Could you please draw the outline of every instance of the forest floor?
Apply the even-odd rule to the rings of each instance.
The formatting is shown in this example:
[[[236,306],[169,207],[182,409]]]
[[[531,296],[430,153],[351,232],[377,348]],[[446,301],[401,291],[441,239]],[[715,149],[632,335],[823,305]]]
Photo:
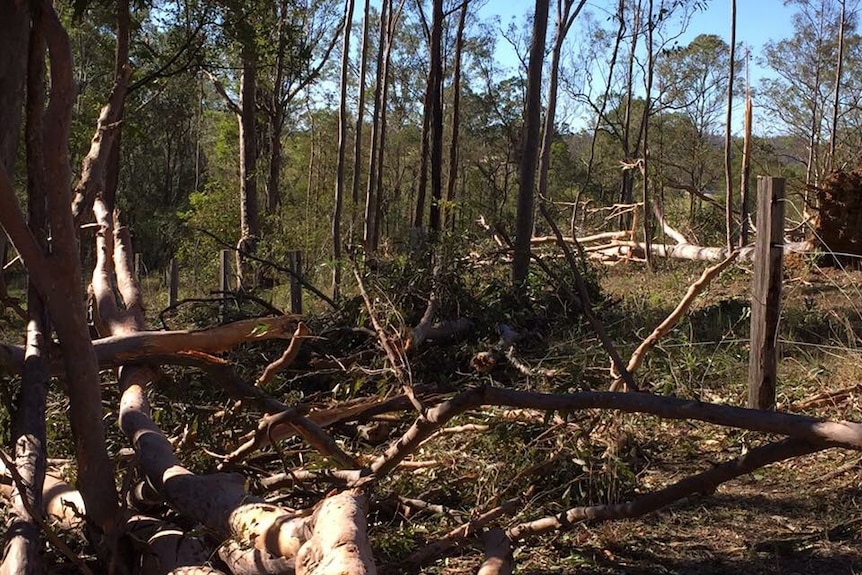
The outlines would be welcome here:
[[[856,452],[834,449],[776,464],[722,485],[714,495],[687,498],[664,509],[639,518],[576,526],[570,531],[534,540],[514,550],[518,573],[637,574],[862,574],[862,456]],[[783,298],[778,399],[780,410],[834,419],[862,421],[862,272],[818,267],[800,259],[787,262]],[[749,269],[742,265],[721,275],[695,303],[687,318],[653,350],[639,377],[652,391],[744,406],[746,393]],[[622,501],[661,487],[739,455],[765,439],[759,435],[700,423],[666,422],[649,416],[613,415],[616,428],[626,434],[626,453],[616,455],[636,477],[612,501]],[[704,266],[699,263],[659,262],[660,272],[650,273],[631,265],[612,268],[600,280],[607,299],[600,312],[625,356],[673,307]],[[428,573],[462,574],[475,570],[478,555],[428,569]]]
[[[517,513],[500,519],[503,527],[561,512],[571,507],[627,501],[733,458],[774,438],[698,422],[662,420],[651,416],[593,411],[551,414],[490,408],[467,412],[448,423],[458,429],[431,437],[413,456],[414,467],[396,472],[375,487],[368,521],[377,564],[393,566],[471,517],[515,496],[521,500]],[[568,530],[530,539],[517,545],[513,556],[518,573],[639,574],[848,574],[862,571],[862,453],[832,449],[765,468],[722,485],[715,494],[691,497],[642,518],[574,525]],[[422,346],[409,356],[414,382],[432,390],[425,403],[472,385],[490,385],[556,393],[608,389],[608,359],[584,318],[546,278],[534,282],[532,303],[518,308],[506,299],[507,269],[467,277],[476,262],[457,260],[441,285],[439,319],[472,318],[476,327],[465,339]],[[778,410],[862,422],[862,272],[820,267],[800,258],[786,264],[780,342]],[[738,264],[717,277],[676,328],[651,351],[636,377],[643,387],[654,393],[735,405],[745,405],[748,352],[750,266]],[[386,374],[385,359],[370,331],[352,329],[369,321],[359,297],[337,312],[309,314],[313,334],[294,364],[265,389],[288,404],[325,405],[397,390]],[[175,440],[179,457],[195,472],[213,472],[220,460],[215,454],[231,452],[257,424],[258,413],[231,410],[232,400],[211,380],[191,369],[166,367],[165,380],[151,390],[157,423]],[[595,308],[624,359],[666,317],[707,263],[658,261],[654,273],[633,262],[594,272]],[[380,318],[394,330],[416,324],[425,307],[431,273],[404,261],[371,270],[366,280]],[[287,468],[315,468],[328,464],[300,441],[292,440],[253,455],[234,469],[245,474],[256,493],[297,508],[310,506],[331,487],[309,484],[268,494],[256,480]],[[346,450],[362,458],[372,457],[409,427],[416,414],[408,410],[329,429]],[[476,374],[469,362],[477,352],[497,347],[502,322],[521,333],[516,356],[536,373],[527,377],[504,361],[488,375]],[[282,354],[284,341],[249,344],[228,355],[240,377],[253,382],[266,364]],[[67,398],[56,388],[49,399],[49,457],[71,457],[73,448],[66,418]],[[450,555],[423,568],[423,574],[473,574],[482,558],[481,543],[473,539]],[[219,323],[217,304],[202,302],[163,315],[167,328],[205,327]],[[144,284],[152,328],[157,327],[165,289],[155,277]],[[118,393],[107,372],[104,399],[107,413],[116,409]],[[127,446],[115,425],[107,425],[110,450],[118,454]],[[350,369],[321,368],[323,359],[354,357],[358,364]],[[389,434],[374,441],[362,435],[364,425],[383,422]],[[4,342],[20,342],[19,326],[4,321]],[[277,304],[277,294],[258,294]],[[437,507],[416,507],[418,500]]]

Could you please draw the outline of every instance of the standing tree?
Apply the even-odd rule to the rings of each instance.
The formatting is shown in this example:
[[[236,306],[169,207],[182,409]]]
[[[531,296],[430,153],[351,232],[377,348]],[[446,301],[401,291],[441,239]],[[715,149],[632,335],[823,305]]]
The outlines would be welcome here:
[[[542,105],[541,96],[542,72],[549,12],[549,0],[536,0],[528,68],[525,119],[521,141],[521,156],[519,164],[519,190],[517,200],[517,207],[512,275],[513,290],[517,294],[525,294],[530,256],[530,244],[533,222],[534,191],[540,138]]]
[[[727,102],[725,132],[725,146],[724,150],[726,191],[725,198],[725,209],[726,243],[728,251],[732,251],[734,247],[733,222],[733,195],[731,155],[732,135],[731,125],[732,121],[733,94],[735,66],[736,20],[736,0],[731,0],[731,17],[730,40],[729,68],[727,88]]]
[[[336,168],[336,184],[332,222],[333,262],[333,272],[332,289],[333,299],[338,300],[341,275],[341,223],[344,191],[345,185],[345,170],[347,146],[347,129],[348,125],[347,92],[350,65],[349,58],[350,38],[354,0],[347,0],[345,10],[341,67],[341,80],[338,125],[338,156]]]

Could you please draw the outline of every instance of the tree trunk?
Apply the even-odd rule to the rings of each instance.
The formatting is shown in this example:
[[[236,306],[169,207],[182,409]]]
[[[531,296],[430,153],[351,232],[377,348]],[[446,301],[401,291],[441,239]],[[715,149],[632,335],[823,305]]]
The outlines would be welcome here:
[[[443,10],[443,0],[433,0],[433,6],[430,45],[429,101],[430,105],[430,164],[431,186],[431,200],[429,218],[429,231],[435,238],[441,229],[440,203],[442,196],[443,118],[442,85],[443,66],[442,61],[442,32],[444,15]]]
[[[379,28],[374,108],[372,121],[371,142],[369,161],[369,171],[367,178],[363,241],[366,252],[373,253],[376,249],[374,242],[379,199],[376,195],[377,162],[381,109],[383,105],[383,81],[385,48],[387,24],[391,0],[382,0]]]
[[[369,31],[370,0],[365,0],[362,43],[360,61],[359,79],[358,80],[359,88],[353,159],[353,171],[351,191],[352,204],[351,223],[355,223],[355,211],[359,201],[359,189],[361,178],[361,169],[360,162],[362,146],[362,137],[365,109],[367,59]]]
[[[654,73],[654,64],[655,60],[653,39],[655,26],[654,17],[654,0],[649,0],[648,4],[647,35],[647,62],[644,109],[641,124],[641,130],[643,141],[642,186],[643,211],[642,226],[644,241],[646,246],[645,255],[648,268],[653,269],[651,249],[649,247],[651,243],[652,235],[649,187],[649,175],[650,147],[649,138],[650,116],[652,101],[652,89]]]
[[[530,255],[530,241],[532,229],[534,193],[541,123],[542,102],[541,97],[542,71],[549,10],[549,0],[536,0],[534,22],[528,69],[525,121],[521,143],[521,156],[519,168],[519,189],[517,204],[514,252],[512,267],[512,278],[514,293],[525,294]]]
[[[354,6],[354,0],[348,0],[346,5],[342,59],[341,82],[338,127],[338,154],[336,170],[336,184],[332,225],[333,257],[333,270],[332,289],[333,299],[338,300],[341,280],[341,222],[345,182],[346,142],[348,118],[347,101],[347,93],[349,70],[349,54],[350,36]]]
[[[744,120],[743,150],[741,176],[740,205],[740,236],[739,247],[743,247],[748,244],[749,234],[749,205],[751,162],[752,114],[752,98],[750,86],[746,85]]]
[[[622,141],[624,157],[627,162],[632,160],[631,123],[633,96],[634,70],[635,57],[640,29],[640,18],[641,4],[638,0],[633,9],[633,28],[631,34],[631,45],[628,59],[624,122],[623,127]],[[619,201],[623,204],[633,204],[633,190],[634,178],[631,170],[622,170]],[[624,213],[619,216],[619,226],[621,230],[631,229],[631,213]],[[625,19],[625,0],[620,0],[620,17]]]
[[[458,155],[460,120],[461,83],[461,69],[464,31],[469,3],[465,0],[461,6],[455,40],[455,48],[453,70],[451,127],[451,139],[449,153],[449,169],[446,198],[447,202],[446,221],[447,226],[454,230],[454,203],[456,195],[456,184],[458,176]]]
[[[245,283],[253,280],[249,272],[247,259],[242,252],[254,253],[259,234],[259,214],[256,181],[257,148],[256,135],[256,97],[257,53],[250,40],[246,40],[242,47],[242,73],[240,97],[241,113],[239,120],[240,158],[240,237],[237,254],[237,287],[242,288]]]
[[[387,109],[391,56],[397,24],[404,1],[400,3],[397,12],[393,6],[392,0],[388,0],[389,5],[386,27],[386,37],[382,76],[382,84],[379,127],[379,142],[376,160],[376,190],[374,196],[376,200],[376,213],[374,218],[373,237],[373,249],[376,250],[379,243],[381,225],[383,214],[382,210],[383,204],[383,177],[385,165],[385,159],[387,128]]]
[[[27,509],[42,509],[42,491],[46,466],[46,400],[50,375],[48,344],[50,340],[50,326],[42,298],[32,285],[28,285],[28,317],[25,359],[20,393],[13,421],[14,463],[25,489],[21,491],[15,483],[6,520],[6,541],[0,575],[44,573],[39,527]],[[0,126],[6,128],[0,135],[3,141],[0,168],[12,174],[16,152],[17,136],[10,141],[3,139],[11,133],[18,135],[22,107],[19,99],[14,103],[14,94],[21,95],[15,83],[25,78],[19,69],[11,70],[6,66],[23,54],[27,54],[27,118],[25,137],[27,154],[29,227],[43,252],[47,250],[48,232],[45,190],[41,171],[36,167],[42,165],[41,146],[41,115],[44,108],[45,47],[42,26],[34,26],[30,31],[29,52],[21,46],[28,22],[26,10],[16,8],[16,3],[9,3],[0,9],[0,26],[9,42],[0,58],[7,76],[0,74],[0,84],[8,81],[11,85],[0,86],[0,101],[10,97],[8,109],[0,108]],[[1,241],[4,249],[6,237],[4,233]],[[1,118],[5,114],[11,114],[13,118]]]
[[[731,20],[729,66],[727,97],[726,126],[724,153],[726,187],[725,206],[726,244],[730,251],[734,246],[733,221],[733,197],[731,144],[732,146],[732,112],[735,66],[736,20],[736,0],[731,0]]]
[[[68,154],[69,128],[75,95],[69,39],[50,3],[44,2],[42,7],[50,64],[51,84],[50,101],[44,119],[43,147],[45,160],[44,173],[52,238],[52,252],[47,258],[36,252],[26,264],[32,280],[45,299],[59,340],[69,387],[71,428],[75,438],[78,467],[77,482],[86,506],[88,517],[105,535],[110,549],[115,546],[119,528],[119,509],[112,464],[108,456],[105,440],[99,371],[87,324],[85,306],[81,292],[82,274],[78,258],[77,233],[71,214],[71,173]]]
[[[287,26],[287,0],[280,0],[278,7],[278,21],[277,46],[275,68],[275,77],[269,107],[270,116],[269,123],[270,164],[266,188],[266,207],[268,213],[275,214],[281,203],[280,178],[283,155],[281,139],[281,135],[285,119],[283,100],[283,80],[285,65],[285,57],[287,38],[285,30]]]
[[[833,93],[833,105],[830,136],[829,161],[829,169],[834,169],[835,163],[834,159],[837,143],[837,134],[840,103],[840,97],[843,67],[843,61],[845,46],[845,20],[846,0],[841,0],[841,9],[839,19],[838,46],[838,51],[836,65],[836,70],[835,85]]]

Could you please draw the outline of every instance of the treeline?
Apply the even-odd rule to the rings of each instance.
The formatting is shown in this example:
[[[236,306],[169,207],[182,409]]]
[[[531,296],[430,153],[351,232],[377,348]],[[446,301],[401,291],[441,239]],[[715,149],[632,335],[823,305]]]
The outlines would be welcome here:
[[[331,273],[347,244],[395,252],[416,237],[483,233],[474,223],[480,217],[514,234],[521,180],[531,43],[537,40],[532,13],[507,23],[492,16],[494,7],[483,0],[416,2],[390,0],[336,3],[314,0],[240,3],[197,1],[128,5],[130,82],[118,135],[117,198],[149,267],[158,269],[176,255],[200,275],[216,264],[198,254],[216,251],[217,243],[200,229],[271,259],[285,260],[287,250],[302,249],[308,270]],[[593,228],[609,214],[589,210],[644,200],[660,203],[668,220],[697,243],[721,243],[725,235],[726,174],[724,144],[731,62],[728,42],[710,34],[681,42],[691,16],[707,3],[695,1],[608,0],[598,4],[559,0],[544,20],[539,113],[541,122],[534,188],[567,231],[570,224]],[[739,226],[743,112],[747,93],[753,95],[755,137],[750,141],[752,173],[789,176],[797,207],[787,215],[799,220],[804,195],[833,167],[857,163],[861,47],[853,8],[838,0],[794,1],[794,36],[769,43],[761,54],[750,54],[742,37],[735,53],[730,175],[735,226]],[[89,145],[95,119],[110,93],[115,79],[118,9],[114,4],[69,5],[64,16],[73,41],[75,77],[79,87],[72,136],[73,149],[82,157]],[[509,44],[521,60],[500,63],[498,48]],[[747,66],[756,64],[765,77],[749,87]],[[531,220],[532,227],[547,232],[544,222]]]

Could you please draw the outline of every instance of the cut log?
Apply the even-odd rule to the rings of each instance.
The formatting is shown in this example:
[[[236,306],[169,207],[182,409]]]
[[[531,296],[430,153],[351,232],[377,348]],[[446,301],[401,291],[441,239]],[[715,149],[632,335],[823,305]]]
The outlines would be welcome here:
[[[357,491],[346,491],[324,500],[314,513],[314,535],[302,546],[296,559],[296,575],[375,575],[377,571],[373,561],[373,556],[367,533],[367,498]]]

